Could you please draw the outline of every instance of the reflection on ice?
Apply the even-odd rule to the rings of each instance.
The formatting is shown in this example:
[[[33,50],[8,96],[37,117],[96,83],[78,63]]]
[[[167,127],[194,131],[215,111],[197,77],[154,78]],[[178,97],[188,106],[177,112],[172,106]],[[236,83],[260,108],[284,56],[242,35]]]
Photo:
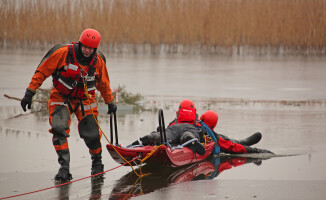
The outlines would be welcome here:
[[[248,157],[241,157],[233,156],[221,155],[219,156],[212,156],[204,161],[179,168],[168,168],[160,166],[146,165],[140,169],[135,170],[139,174],[149,174],[143,177],[138,177],[133,171],[123,176],[116,182],[112,191],[110,195],[109,199],[128,199],[136,196],[143,195],[168,186],[171,185],[183,183],[191,181],[205,180],[209,180],[214,179],[224,171],[229,170],[234,167],[238,167],[247,164],[252,163],[258,166],[260,166],[263,160],[269,159],[270,158]]]

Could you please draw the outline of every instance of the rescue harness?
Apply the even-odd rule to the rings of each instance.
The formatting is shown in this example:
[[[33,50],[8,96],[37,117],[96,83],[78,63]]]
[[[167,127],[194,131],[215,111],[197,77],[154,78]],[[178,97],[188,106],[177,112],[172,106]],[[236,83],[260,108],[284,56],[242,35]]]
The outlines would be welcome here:
[[[84,88],[84,82],[86,82],[87,88],[89,94],[94,95],[95,93],[95,74],[97,59],[97,54],[95,54],[92,60],[89,65],[85,70],[81,69],[78,66],[77,60],[75,52],[75,48],[71,44],[66,46],[69,48],[66,60],[67,65],[62,67],[53,74],[53,84],[56,89],[62,94],[68,98],[86,99]]]
[[[95,95],[96,84],[95,79],[95,73],[97,61],[97,52],[93,57],[88,67],[84,70],[79,67],[78,66],[74,45],[72,44],[68,44],[68,53],[66,59],[67,65],[62,67],[56,71],[53,75],[53,85],[60,93],[66,97],[65,105],[67,104],[71,113],[76,112],[79,105],[77,105],[74,109],[69,102],[69,99],[78,99],[81,107],[82,113],[84,117],[84,108],[81,100],[86,100],[87,98],[85,95],[85,89],[84,85],[87,84],[87,92],[91,95]]]

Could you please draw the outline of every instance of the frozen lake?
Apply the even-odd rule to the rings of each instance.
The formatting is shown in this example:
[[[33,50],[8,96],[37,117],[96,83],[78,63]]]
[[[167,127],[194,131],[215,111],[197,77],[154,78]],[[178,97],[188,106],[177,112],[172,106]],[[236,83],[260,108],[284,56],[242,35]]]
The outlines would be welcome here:
[[[124,84],[128,92],[139,93],[145,97],[144,103],[147,107],[153,105],[164,109],[166,122],[172,120],[179,102],[185,98],[193,99],[199,115],[208,109],[214,109],[220,116],[216,132],[238,139],[246,137],[259,130],[263,135],[262,141],[254,146],[274,151],[279,157],[265,159],[221,158],[220,163],[214,165],[207,163],[211,167],[219,170],[218,176],[210,180],[191,181],[185,177],[198,177],[202,166],[198,165],[177,171],[171,171],[146,177],[133,188],[136,179],[130,177],[131,167],[122,167],[107,173],[103,182],[92,182],[89,178],[66,186],[16,198],[14,199],[118,199],[129,193],[150,193],[134,198],[139,199],[257,199],[323,199],[326,195],[326,122],[326,58],[242,58],[166,56],[157,57],[125,56],[107,56],[107,64],[110,76],[112,89]],[[16,53],[0,50],[0,101],[0,154],[2,159],[0,167],[0,198],[54,186],[53,178],[58,169],[57,157],[51,142],[52,135],[48,133],[49,125],[47,116],[41,118],[32,114],[13,117],[22,113],[19,101],[5,99],[4,94],[21,98],[38,64],[45,53],[30,52]],[[158,126],[157,113],[153,112],[134,113],[118,112],[119,142],[125,146],[137,138],[152,131]],[[71,153],[71,170],[74,180],[89,176],[91,163],[88,150],[77,131],[77,120],[73,118],[71,126],[71,135],[69,142]],[[103,157],[106,170],[118,166],[104,148]],[[101,128],[109,135],[109,119],[105,114],[99,117]],[[41,88],[51,87],[50,77]],[[105,146],[107,142],[103,136],[101,145]]]

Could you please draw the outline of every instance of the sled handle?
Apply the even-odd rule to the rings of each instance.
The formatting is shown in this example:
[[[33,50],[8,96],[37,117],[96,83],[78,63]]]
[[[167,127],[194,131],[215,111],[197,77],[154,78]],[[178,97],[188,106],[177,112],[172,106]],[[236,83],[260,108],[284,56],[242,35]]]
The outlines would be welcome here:
[[[116,112],[115,112],[111,114],[110,115],[110,134],[111,144],[113,144],[113,122],[114,120],[114,124],[115,140],[115,144],[116,146],[119,145],[118,140],[118,132],[117,127]]]
[[[161,144],[163,144],[167,142],[166,137],[165,126],[164,119],[163,110],[161,109],[159,109],[159,115],[158,113],[159,123],[159,128],[160,134]]]

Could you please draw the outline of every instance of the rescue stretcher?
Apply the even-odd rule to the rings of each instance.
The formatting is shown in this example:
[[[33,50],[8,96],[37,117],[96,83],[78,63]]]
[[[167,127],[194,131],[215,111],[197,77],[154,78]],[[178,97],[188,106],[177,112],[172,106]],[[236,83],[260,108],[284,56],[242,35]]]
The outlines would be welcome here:
[[[110,115],[110,126],[111,144],[107,144],[106,146],[111,156],[116,162],[120,164],[124,164],[125,162],[121,156],[122,156],[127,160],[131,160],[137,157],[140,158],[129,164],[136,165],[140,164],[140,160],[151,154],[149,158],[144,161],[144,163],[151,164],[159,164],[164,165],[170,167],[179,167],[187,165],[204,160],[211,155],[216,142],[208,141],[204,146],[206,152],[203,156],[195,153],[190,149],[186,145],[196,139],[191,140],[181,145],[176,146],[172,146],[167,142],[166,137],[163,111],[161,108],[159,111],[159,125],[161,140],[161,144],[165,144],[158,147],[152,146],[141,146],[141,145],[126,147],[122,147],[118,142],[118,137],[116,119],[116,114]],[[115,144],[113,144],[113,118],[114,120]],[[156,152],[153,148],[157,148]]]

